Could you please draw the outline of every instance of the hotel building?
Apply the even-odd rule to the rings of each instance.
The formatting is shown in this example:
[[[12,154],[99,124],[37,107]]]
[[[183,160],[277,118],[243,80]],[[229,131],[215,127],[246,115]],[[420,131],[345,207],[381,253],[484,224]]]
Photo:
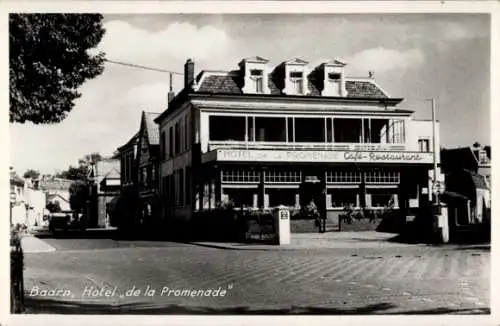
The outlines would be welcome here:
[[[401,210],[401,216],[418,215],[420,209],[428,209],[431,196],[430,179],[433,162],[433,148],[439,148],[439,132],[435,137],[437,144],[433,144],[432,122],[413,119],[413,112],[401,106],[402,98],[392,97],[376,83],[373,74],[366,78],[350,78],[343,73],[346,63],[337,59],[312,67],[303,59],[294,59],[270,68],[268,60],[258,57],[242,59],[235,71],[201,71],[195,78],[193,61],[189,60],[185,63],[184,89],[174,97],[170,93],[168,108],[155,119],[160,131],[160,191],[163,202],[163,217],[188,219],[196,212],[215,208],[221,203],[231,200],[236,207],[270,208],[280,205],[299,207],[313,200],[321,206],[329,219],[335,220],[345,206],[374,209],[390,205]]]

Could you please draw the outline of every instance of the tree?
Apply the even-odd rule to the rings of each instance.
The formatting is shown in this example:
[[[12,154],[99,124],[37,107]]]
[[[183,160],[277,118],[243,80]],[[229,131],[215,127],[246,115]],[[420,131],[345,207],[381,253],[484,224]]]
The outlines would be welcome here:
[[[70,166],[68,169],[57,174],[57,178],[58,177],[71,180],[87,180],[88,175],[90,166],[102,160],[102,156],[99,153],[95,152],[90,154],[89,154],[78,160],[78,167]]]
[[[90,192],[88,184],[85,181],[77,180],[71,184],[69,189],[70,195],[69,201],[70,203],[71,209],[78,213],[85,211],[86,205],[90,197]]]
[[[26,178],[36,179],[40,176],[40,172],[37,170],[30,169],[26,171],[23,176],[26,180]]]
[[[104,69],[104,53],[91,54],[89,50],[96,48],[103,37],[105,32],[102,25],[103,16],[99,14],[9,14],[10,84],[10,122],[22,123],[30,121],[36,124],[45,123],[56,123],[62,121],[72,109],[74,105],[74,100],[82,96],[77,90],[85,81],[94,78],[102,73]]]

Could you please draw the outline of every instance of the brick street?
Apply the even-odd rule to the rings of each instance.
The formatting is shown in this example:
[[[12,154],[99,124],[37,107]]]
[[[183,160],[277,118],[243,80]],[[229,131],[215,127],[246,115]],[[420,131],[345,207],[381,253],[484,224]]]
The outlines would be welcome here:
[[[465,248],[455,245],[442,246],[406,245],[371,248],[366,246],[349,248],[278,251],[248,250],[226,250],[172,242],[116,241],[109,239],[43,239],[57,250],[53,252],[26,253],[25,285],[27,313],[96,314],[100,313],[183,314],[199,313],[208,314],[279,314],[283,313],[332,314],[482,314],[490,312],[489,283],[490,252],[488,246],[469,246]],[[194,297],[175,295],[159,295],[163,287],[175,290],[223,289],[227,292],[224,297]],[[69,290],[71,297],[29,296],[34,287],[39,290]],[[117,289],[114,297],[90,296],[82,293],[91,286],[95,289]],[[124,295],[133,287],[141,292],[137,297]],[[153,296],[145,296],[145,288],[156,290]]]

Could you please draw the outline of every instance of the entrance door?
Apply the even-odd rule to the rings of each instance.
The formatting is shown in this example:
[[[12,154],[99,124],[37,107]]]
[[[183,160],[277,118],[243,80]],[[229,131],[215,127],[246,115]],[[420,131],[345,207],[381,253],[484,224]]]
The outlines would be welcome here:
[[[318,178],[310,177],[308,179],[307,175],[300,187],[300,203],[301,207],[305,207],[313,202],[317,209],[317,210],[321,217],[325,217],[326,211],[326,203],[325,199],[324,186],[322,182]]]

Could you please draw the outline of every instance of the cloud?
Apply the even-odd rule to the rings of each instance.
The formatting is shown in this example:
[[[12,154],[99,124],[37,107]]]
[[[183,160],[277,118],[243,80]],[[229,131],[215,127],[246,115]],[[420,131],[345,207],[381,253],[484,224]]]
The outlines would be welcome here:
[[[444,39],[452,41],[458,41],[475,38],[481,35],[478,33],[477,29],[471,28],[466,28],[470,26],[468,26],[461,24],[450,22],[441,22],[443,23],[438,23],[436,28],[440,33]]]
[[[378,73],[381,73],[393,70],[399,70],[411,68],[418,66],[424,63],[425,59],[424,55],[419,49],[412,49],[404,51],[401,51],[379,47],[362,51],[354,55],[348,60],[347,59],[349,70],[359,72],[365,74],[369,71],[374,71]]]
[[[181,23],[175,22],[158,31],[150,31],[136,27],[124,21],[110,21],[104,25],[106,33],[98,49],[104,51],[109,59],[122,60],[127,60],[144,63],[159,62],[164,63],[169,59],[177,59],[184,60],[191,57],[195,60],[202,60],[222,54],[229,46],[231,42],[230,37],[226,34],[224,30],[208,25],[201,27],[188,23]]]

